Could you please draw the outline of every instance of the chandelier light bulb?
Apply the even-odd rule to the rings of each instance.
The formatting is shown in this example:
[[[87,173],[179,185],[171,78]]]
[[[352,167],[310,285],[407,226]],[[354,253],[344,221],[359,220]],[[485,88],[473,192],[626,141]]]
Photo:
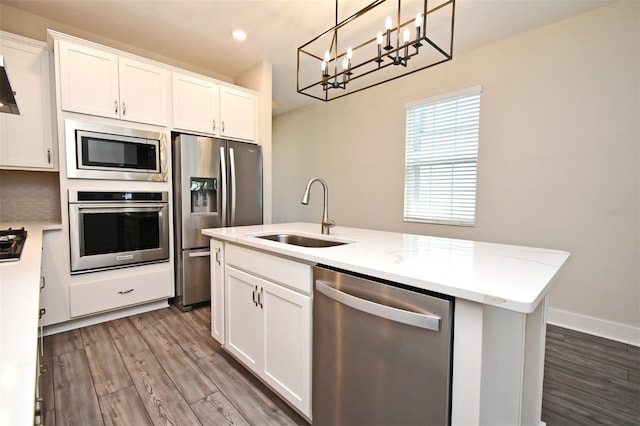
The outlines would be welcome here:
[[[321,68],[323,72],[326,70],[327,63],[324,59],[321,64]]]
[[[330,57],[330,52],[327,50],[324,55],[324,61],[328,63],[329,62],[331,58]]]
[[[342,66],[343,70],[347,70],[349,66],[348,59],[346,58],[344,58],[342,62]]]
[[[392,21],[390,16],[388,16],[385,21],[385,27],[387,31],[391,30],[392,26]]]
[[[415,26],[416,28],[420,28],[421,27],[422,19],[422,15],[421,13],[417,13],[415,21]]]
[[[380,32],[378,32],[376,40],[378,45],[382,45],[383,38],[382,37],[382,33]]]
[[[351,60],[353,56],[353,52],[351,47],[350,46],[347,50],[347,54],[346,55],[348,60]]]
[[[404,42],[407,43],[410,41],[410,34],[409,29],[405,28],[403,36]]]

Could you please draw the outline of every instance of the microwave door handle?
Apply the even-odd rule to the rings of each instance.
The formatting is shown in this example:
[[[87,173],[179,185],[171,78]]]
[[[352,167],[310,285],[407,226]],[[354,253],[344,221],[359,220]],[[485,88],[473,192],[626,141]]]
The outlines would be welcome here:
[[[229,148],[229,159],[231,176],[230,181],[231,200],[230,223],[231,226],[235,226],[236,206],[236,198],[237,200],[236,191],[236,180],[235,161],[234,152],[233,148]]]
[[[226,220],[227,208],[227,181],[226,158],[225,147],[220,147],[221,177],[221,205],[222,203],[221,210],[222,213],[220,226],[223,227],[227,226]]]

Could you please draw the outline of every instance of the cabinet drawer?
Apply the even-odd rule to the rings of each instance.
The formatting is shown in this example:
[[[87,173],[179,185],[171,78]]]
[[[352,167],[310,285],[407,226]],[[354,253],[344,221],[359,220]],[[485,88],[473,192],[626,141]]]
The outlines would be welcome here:
[[[230,244],[225,244],[225,260],[226,264],[235,266],[235,267],[278,283],[307,294],[311,294],[311,266],[306,264],[238,246]]]
[[[70,307],[71,317],[76,317],[103,311],[117,309],[128,306],[171,297],[173,292],[171,270],[167,270],[141,274],[137,274],[105,280],[89,282],[70,286]]]

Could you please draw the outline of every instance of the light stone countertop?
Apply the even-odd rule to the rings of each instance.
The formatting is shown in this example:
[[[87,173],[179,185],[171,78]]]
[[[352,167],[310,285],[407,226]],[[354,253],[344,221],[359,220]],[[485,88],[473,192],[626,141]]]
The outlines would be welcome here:
[[[554,277],[571,254],[565,251],[409,234],[387,232],[337,226],[331,229],[331,236],[320,235],[320,224],[302,223],[279,224],[203,229],[202,233],[217,239],[242,245],[307,262],[322,264],[464,299],[523,313],[532,313],[550,290]],[[320,248],[308,248],[257,238],[255,234],[293,233],[322,238],[351,241],[349,245]]]
[[[0,263],[0,425],[28,425],[34,422],[35,384],[37,369],[37,348],[42,245],[43,231],[51,229],[61,229],[61,224],[37,223],[0,223],[0,229],[25,227],[28,233],[20,260]]]

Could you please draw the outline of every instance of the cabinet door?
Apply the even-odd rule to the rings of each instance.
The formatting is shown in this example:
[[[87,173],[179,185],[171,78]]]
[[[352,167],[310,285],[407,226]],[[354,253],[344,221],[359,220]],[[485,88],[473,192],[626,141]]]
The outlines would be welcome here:
[[[0,53],[5,57],[6,67],[12,89],[16,93],[15,98],[21,115],[7,114],[0,114],[0,167],[15,169],[47,169],[52,170],[57,169],[52,141],[51,110],[49,76],[49,62],[47,50],[44,46],[39,46],[3,39],[0,43]]]
[[[118,82],[118,57],[113,54],[100,50],[63,41],[59,41],[59,47],[61,108],[64,110],[113,118],[120,118],[120,112]]]
[[[219,112],[219,89],[217,85],[209,81],[178,73],[173,73],[172,78],[172,83],[173,97],[172,101],[173,121],[173,129],[192,131],[219,136],[220,125]]]
[[[40,324],[44,326],[70,321],[69,296],[68,288],[66,282],[63,278],[69,272],[65,272],[65,262],[68,262],[68,251],[59,249],[64,246],[63,230],[46,230],[43,235],[43,242],[41,268],[41,272],[44,279],[40,297],[40,308],[45,309],[46,313],[41,317]]]
[[[304,295],[266,281],[262,286],[261,299],[263,310],[263,379],[286,399],[303,413],[310,417],[311,374],[311,297]]]
[[[224,244],[220,241],[212,239],[210,242],[211,262],[211,331],[212,337],[222,344],[225,344],[224,323]]]
[[[254,93],[238,90],[230,87],[222,86],[220,89],[220,106],[221,128],[221,136],[236,139],[251,141],[255,141],[257,133],[257,99]]]
[[[127,58],[119,58],[119,81],[121,118],[125,120],[158,125],[165,126],[167,122],[167,110],[168,106],[167,95],[167,72],[162,68]]]
[[[226,323],[226,349],[233,354],[248,367],[254,371],[259,373],[261,365],[260,337],[259,337],[261,317],[262,313],[257,304],[257,292],[264,281],[226,265],[225,269]]]

